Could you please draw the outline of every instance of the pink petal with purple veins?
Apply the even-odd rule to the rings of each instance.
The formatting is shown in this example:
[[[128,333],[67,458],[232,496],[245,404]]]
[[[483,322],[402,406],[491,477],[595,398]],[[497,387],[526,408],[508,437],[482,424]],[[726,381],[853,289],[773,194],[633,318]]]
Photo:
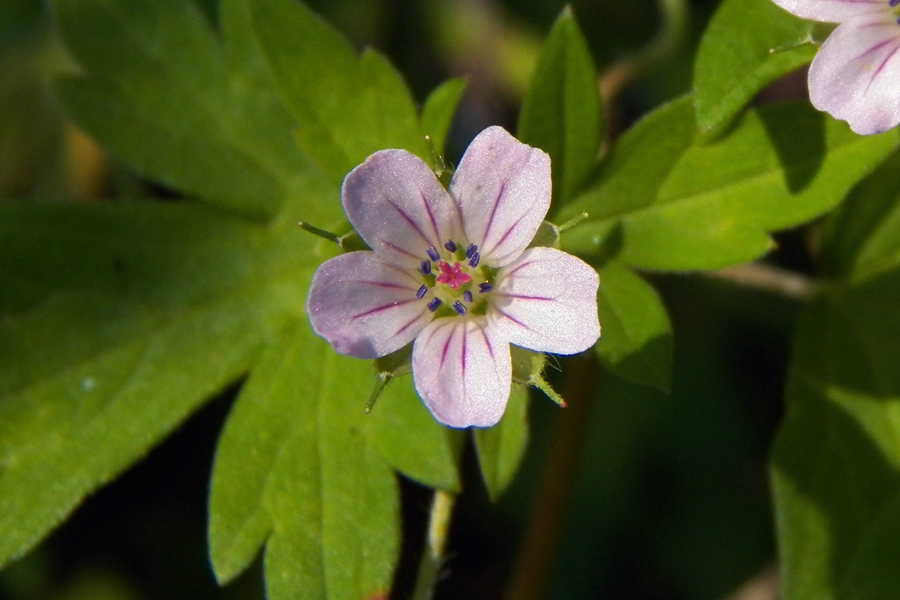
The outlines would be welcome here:
[[[415,340],[412,356],[412,373],[416,389],[436,420],[451,427],[489,427],[495,425],[502,416],[510,393],[511,365],[509,345],[497,332],[488,328],[485,317],[446,317],[437,319],[428,325]]]
[[[312,279],[306,306],[311,325],[316,333],[328,341],[338,353],[361,358],[376,358],[393,352],[410,343],[433,317],[426,307],[427,301],[416,298],[416,291],[422,285],[412,274],[401,268],[384,262],[371,251],[347,253],[331,259],[319,266]]]
[[[885,13],[887,6],[887,0],[773,0],[776,4],[788,11],[802,18],[819,21],[837,23],[843,22],[853,17],[869,13]]]
[[[578,258],[553,248],[536,247],[527,250],[515,261],[501,270],[492,294],[491,323],[512,344],[539,351],[563,354],[572,354],[586,350],[596,342],[600,334],[597,307],[598,276],[595,270]]]
[[[450,239],[458,239],[461,232],[457,207],[426,164],[417,157],[403,150],[384,150],[375,153],[346,176],[342,189],[342,202],[348,218],[359,235],[380,256],[394,264],[415,267],[426,257],[426,250],[430,247],[439,248]]]
[[[888,11],[881,14],[863,16],[843,23],[830,35],[814,59],[809,72],[810,100],[816,108],[827,112],[836,118],[847,121],[855,132],[861,134],[873,134],[885,131],[900,123],[900,28]]]
[[[514,260],[530,243],[549,208],[551,185],[549,157],[540,150],[521,143],[500,127],[491,127],[481,132],[468,147],[449,186],[450,193],[459,205],[464,229],[469,241],[477,245],[482,261],[492,267],[502,266]]]

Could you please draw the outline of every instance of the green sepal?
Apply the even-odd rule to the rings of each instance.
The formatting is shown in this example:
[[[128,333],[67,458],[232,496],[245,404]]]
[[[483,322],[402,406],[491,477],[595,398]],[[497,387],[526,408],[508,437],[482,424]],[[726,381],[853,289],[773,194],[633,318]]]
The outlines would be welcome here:
[[[514,383],[523,383],[541,390],[553,401],[561,407],[566,407],[566,403],[559,394],[555,392],[543,376],[546,363],[546,354],[511,345],[512,379]]]

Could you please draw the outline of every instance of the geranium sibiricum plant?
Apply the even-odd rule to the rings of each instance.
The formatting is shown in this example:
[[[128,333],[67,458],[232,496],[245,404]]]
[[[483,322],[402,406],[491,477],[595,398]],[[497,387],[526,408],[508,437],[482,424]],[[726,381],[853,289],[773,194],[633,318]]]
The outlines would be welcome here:
[[[412,376],[418,393],[437,421],[452,427],[490,427],[500,420],[509,397],[512,373],[510,344],[542,352],[573,354],[589,349],[600,337],[597,309],[598,274],[590,266],[574,256],[550,247],[528,247],[550,206],[550,159],[543,151],[523,144],[498,126],[483,130],[469,146],[446,190],[428,166],[419,158],[403,150],[379,150],[345,177],[341,199],[348,220],[372,251],[350,252],[324,262],[314,274],[306,306],[313,329],[342,354],[369,359],[385,356],[412,343]]]
[[[897,17],[900,12],[900,0],[774,0],[776,4],[800,17],[817,21],[839,24],[824,43],[813,61],[809,71],[809,90],[811,102],[817,109],[827,112],[836,118],[847,121],[854,132],[865,135],[883,132],[900,123],[900,24]]]

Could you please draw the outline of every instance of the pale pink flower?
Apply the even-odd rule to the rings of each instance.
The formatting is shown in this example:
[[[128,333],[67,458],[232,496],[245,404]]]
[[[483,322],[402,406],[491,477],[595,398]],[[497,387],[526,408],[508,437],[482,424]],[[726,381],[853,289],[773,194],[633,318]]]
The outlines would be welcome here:
[[[510,393],[511,370],[510,343],[541,352],[569,354],[585,351],[600,337],[596,298],[598,274],[580,259],[550,247],[527,248],[549,208],[551,186],[549,157],[541,151],[521,143],[499,126],[482,131],[470,145],[450,183],[448,194],[424,161],[403,150],[380,150],[344,178],[341,201],[351,225],[373,251],[350,252],[324,262],[315,273],[306,304],[313,329],[340,353],[360,358],[376,358],[392,353],[413,342],[411,365],[415,388],[435,418],[450,427],[490,427],[500,420]]]
[[[839,24],[822,46],[811,64],[808,81],[811,102],[817,109],[827,112],[838,119],[847,121],[854,132],[865,135],[883,132],[900,123],[900,27],[897,20],[899,0],[773,0],[777,5],[802,18]]]

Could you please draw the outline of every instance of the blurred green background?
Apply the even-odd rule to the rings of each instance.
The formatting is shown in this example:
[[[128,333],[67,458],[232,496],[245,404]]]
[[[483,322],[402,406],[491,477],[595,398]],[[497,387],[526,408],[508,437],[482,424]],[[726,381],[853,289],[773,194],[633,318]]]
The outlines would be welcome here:
[[[674,389],[669,395],[604,374],[596,363],[586,359],[561,361],[563,371],[599,376],[594,395],[563,411],[536,393],[532,403],[532,439],[526,459],[513,486],[496,506],[488,503],[471,451],[464,462],[465,491],[457,510],[438,599],[494,599],[509,594],[562,599],[605,598],[628,600],[737,599],[736,591],[753,578],[771,591],[774,544],[766,465],[767,451],[781,414],[784,370],[798,304],[775,296],[735,288],[729,283],[695,275],[653,277],[672,315],[676,348]],[[71,519],[28,556],[0,574],[0,598],[12,600],[262,598],[264,589],[259,565],[226,589],[217,588],[205,554],[206,496],[215,441],[236,393],[227,389],[139,465],[89,499]],[[418,100],[449,76],[465,76],[470,84],[452,131],[448,152],[453,161],[477,131],[493,123],[512,129],[540,43],[564,4],[554,0],[318,0],[309,3],[358,45],[379,48],[401,69]],[[109,202],[122,197],[172,201],[173,193],[144,180],[111,158],[65,119],[48,88],[54,76],[75,69],[55,34],[49,12],[40,0],[0,0],[0,196],[36,202]],[[611,134],[617,135],[648,110],[689,90],[693,52],[716,1],[690,1],[686,34],[676,50],[631,81],[607,108]],[[653,40],[661,23],[658,7],[654,1],[586,0],[570,3],[602,72]],[[429,508],[429,491],[402,480],[405,539],[393,597],[404,599],[412,588]],[[776,263],[809,271],[801,231],[781,235]],[[197,0],[215,21],[217,0]],[[540,537],[542,524],[559,534]],[[774,598],[770,595],[741,596],[740,600]]]

